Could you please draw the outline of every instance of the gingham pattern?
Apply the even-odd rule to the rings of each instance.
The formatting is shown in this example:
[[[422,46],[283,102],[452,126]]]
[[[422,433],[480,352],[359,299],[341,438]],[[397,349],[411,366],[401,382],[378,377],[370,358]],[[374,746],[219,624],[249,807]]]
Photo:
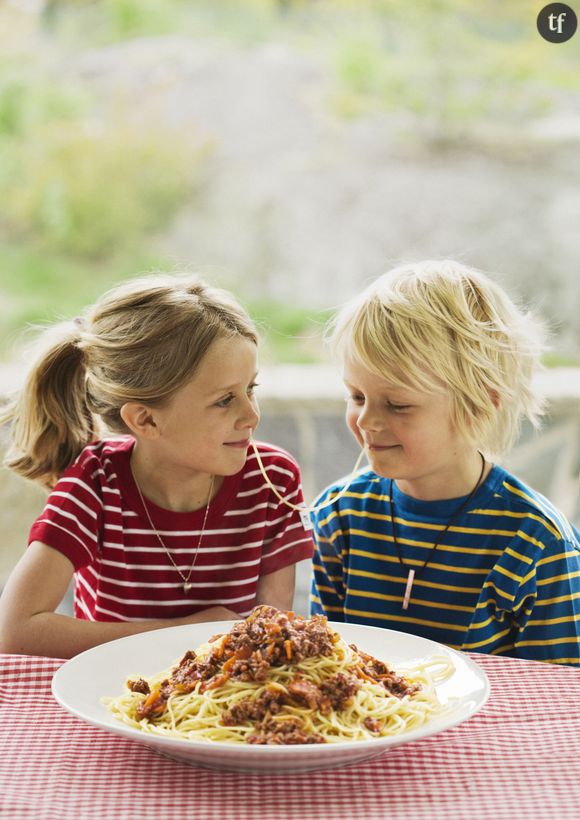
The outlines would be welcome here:
[[[55,702],[50,691],[51,677],[63,661],[36,657],[0,655],[0,816],[9,820],[116,820],[123,817],[138,820],[285,820],[289,818],[330,820],[353,817],[399,820],[548,820],[580,817],[580,670],[528,661],[472,654],[490,678],[492,694],[485,708],[466,723],[430,738],[399,747],[367,762],[348,768],[293,775],[259,775],[205,770],[163,758],[139,744],[87,725],[70,715]]]

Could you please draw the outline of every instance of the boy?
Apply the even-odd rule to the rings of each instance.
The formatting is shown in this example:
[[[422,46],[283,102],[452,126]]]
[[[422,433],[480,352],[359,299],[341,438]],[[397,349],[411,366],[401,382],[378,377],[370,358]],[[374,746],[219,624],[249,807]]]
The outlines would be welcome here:
[[[316,545],[311,612],[327,614],[331,620],[382,626],[417,634],[459,649],[567,664],[580,664],[580,534],[550,502],[492,461],[511,447],[524,416],[536,425],[542,407],[531,382],[542,348],[540,324],[516,308],[505,292],[487,277],[457,262],[428,262],[395,268],[342,308],[331,324],[331,341],[342,359],[344,382],[349,392],[346,423],[368,457],[370,469],[361,471],[341,498],[312,515]],[[316,506],[336,496],[346,482],[338,481],[324,491]]]

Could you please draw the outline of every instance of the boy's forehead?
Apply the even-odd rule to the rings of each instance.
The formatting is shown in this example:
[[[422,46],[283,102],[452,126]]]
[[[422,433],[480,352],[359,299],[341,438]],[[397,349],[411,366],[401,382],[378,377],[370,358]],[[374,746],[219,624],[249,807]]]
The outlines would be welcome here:
[[[376,368],[370,368],[355,358],[346,356],[342,364],[342,377],[345,384],[355,387],[362,387],[363,383],[369,388],[378,392],[391,393],[398,392],[406,394],[424,395],[439,392],[445,392],[442,385],[438,385],[436,379],[427,377],[424,384],[419,383],[407,376],[398,368],[392,368],[388,373]]]
[[[379,389],[390,390],[401,389],[414,390],[418,389],[413,386],[399,374],[394,371],[388,374],[372,370],[355,359],[345,359],[342,368],[342,377],[345,382],[351,385],[356,386],[363,381],[374,386]]]

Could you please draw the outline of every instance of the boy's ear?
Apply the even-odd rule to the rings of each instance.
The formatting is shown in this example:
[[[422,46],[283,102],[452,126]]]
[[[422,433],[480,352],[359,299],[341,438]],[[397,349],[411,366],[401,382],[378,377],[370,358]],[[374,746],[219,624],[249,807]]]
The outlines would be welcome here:
[[[120,414],[122,419],[131,432],[138,436],[149,439],[154,439],[158,437],[160,431],[155,419],[154,412],[151,408],[136,402],[127,402],[120,408]]]
[[[500,398],[498,392],[495,390],[490,390],[489,392],[492,403],[496,409],[498,409],[500,405]]]

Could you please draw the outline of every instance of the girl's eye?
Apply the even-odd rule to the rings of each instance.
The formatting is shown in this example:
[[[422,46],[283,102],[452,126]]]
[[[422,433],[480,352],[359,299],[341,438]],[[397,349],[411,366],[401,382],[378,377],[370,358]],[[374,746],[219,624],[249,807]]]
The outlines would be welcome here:
[[[236,396],[232,393],[214,403],[216,407],[225,408],[231,405]],[[248,386],[247,393],[251,397],[253,394],[255,389],[258,385],[257,383],[253,383]]]
[[[233,394],[229,394],[229,395],[220,400],[215,403],[215,406],[223,408],[229,406],[233,400],[234,399],[234,395]]]
[[[351,401],[356,404],[363,404],[364,402],[364,396],[363,396],[359,394],[352,394],[346,398],[345,401]]]
[[[399,405],[388,402],[388,409],[396,413],[399,412],[403,412],[407,410],[412,406],[410,405]]]

